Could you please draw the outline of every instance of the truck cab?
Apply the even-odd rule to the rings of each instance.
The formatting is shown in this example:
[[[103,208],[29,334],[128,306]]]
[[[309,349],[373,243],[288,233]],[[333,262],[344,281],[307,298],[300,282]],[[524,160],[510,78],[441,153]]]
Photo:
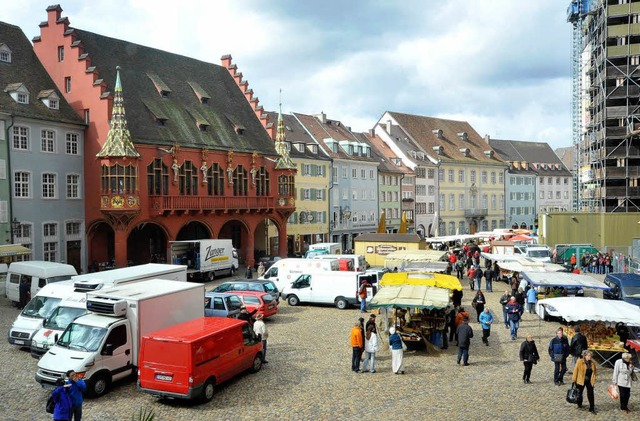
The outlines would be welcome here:
[[[632,273],[610,273],[606,275],[604,283],[611,288],[608,290],[603,290],[603,298],[608,299],[621,300],[640,307],[640,275]]]

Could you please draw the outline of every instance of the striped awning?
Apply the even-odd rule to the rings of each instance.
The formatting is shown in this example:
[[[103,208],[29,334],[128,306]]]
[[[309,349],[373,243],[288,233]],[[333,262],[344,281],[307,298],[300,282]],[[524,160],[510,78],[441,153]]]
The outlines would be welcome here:
[[[12,244],[10,245],[0,245],[0,257],[5,257],[25,255],[32,254],[30,249],[19,244]]]

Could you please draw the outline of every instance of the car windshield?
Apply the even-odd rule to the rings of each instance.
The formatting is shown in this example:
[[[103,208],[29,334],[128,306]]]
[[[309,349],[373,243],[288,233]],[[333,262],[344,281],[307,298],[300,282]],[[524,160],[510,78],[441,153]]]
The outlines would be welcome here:
[[[531,250],[531,248],[528,252],[528,254],[532,257],[536,257],[540,258],[541,257],[550,257],[550,254],[548,250]]]
[[[270,293],[276,293],[278,292],[277,288],[274,283],[270,282],[266,282],[262,285],[264,285],[266,291]]]
[[[46,319],[43,325],[46,328],[52,329],[63,330],[76,318],[86,313],[87,312],[86,308],[59,306],[51,315],[48,319]]]
[[[62,299],[44,296],[35,296],[26,306],[21,313],[22,316],[36,318],[45,318],[49,317],[58,305]]]
[[[223,283],[212,290],[212,292],[226,292],[230,290],[232,284],[228,283]]]
[[[105,328],[96,327],[73,323],[71,323],[66,329],[57,343],[57,345],[71,349],[92,352],[98,349],[107,331]]]
[[[640,286],[626,286],[622,288],[625,296],[640,296]]]

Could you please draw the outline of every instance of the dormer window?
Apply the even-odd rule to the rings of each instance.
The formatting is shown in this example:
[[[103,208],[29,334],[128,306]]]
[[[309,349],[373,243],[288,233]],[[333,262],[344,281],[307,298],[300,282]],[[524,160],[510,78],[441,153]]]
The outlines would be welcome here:
[[[443,153],[443,146],[439,145],[431,148],[436,152],[437,155],[442,155]]]
[[[308,144],[307,146],[310,152],[314,154],[317,154],[317,145],[313,144]]]
[[[201,103],[202,104],[208,104],[211,97],[197,82],[188,81],[189,86],[190,86]],[[155,76],[152,78],[150,74],[149,77],[156,83],[155,77],[159,81],[159,77]],[[163,97],[167,97],[164,94]],[[162,91],[161,94],[162,96]]]
[[[59,109],[59,104],[58,100],[54,99],[50,99],[48,102],[48,107],[55,110]]]
[[[468,157],[470,152],[470,149],[468,148],[460,148],[459,151],[464,157]]]
[[[45,90],[40,91],[38,95],[38,99],[42,100],[43,104],[49,108],[55,110],[59,109],[59,97],[53,89]]]
[[[201,103],[204,104],[208,104],[209,102],[209,98],[203,97],[201,99]]]
[[[304,144],[302,143],[294,143],[294,145],[297,151],[300,152],[304,152]]]
[[[333,143],[331,146],[332,152],[334,153],[338,153],[338,145],[337,143]]]
[[[401,159],[399,158],[392,158],[392,162],[397,166],[400,166],[401,164]]]
[[[29,92],[23,83],[14,83],[7,85],[4,91],[5,92],[9,93],[12,98],[18,103],[23,104],[29,104]]]
[[[161,96],[163,98],[168,98],[171,92],[171,90],[162,80],[157,74],[153,73],[146,73],[149,78],[153,83],[158,92]]]
[[[11,55],[11,51],[6,44],[2,43],[4,44],[0,44],[0,62],[11,63],[12,61]]]

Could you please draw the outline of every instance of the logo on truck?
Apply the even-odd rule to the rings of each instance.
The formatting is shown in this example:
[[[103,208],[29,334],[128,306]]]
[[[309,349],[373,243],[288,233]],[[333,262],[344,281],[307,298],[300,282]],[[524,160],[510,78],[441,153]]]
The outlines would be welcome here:
[[[213,248],[209,245],[206,249],[206,251],[205,260],[209,260],[212,262],[219,261],[228,260],[228,256],[224,256],[225,250],[225,248]]]

